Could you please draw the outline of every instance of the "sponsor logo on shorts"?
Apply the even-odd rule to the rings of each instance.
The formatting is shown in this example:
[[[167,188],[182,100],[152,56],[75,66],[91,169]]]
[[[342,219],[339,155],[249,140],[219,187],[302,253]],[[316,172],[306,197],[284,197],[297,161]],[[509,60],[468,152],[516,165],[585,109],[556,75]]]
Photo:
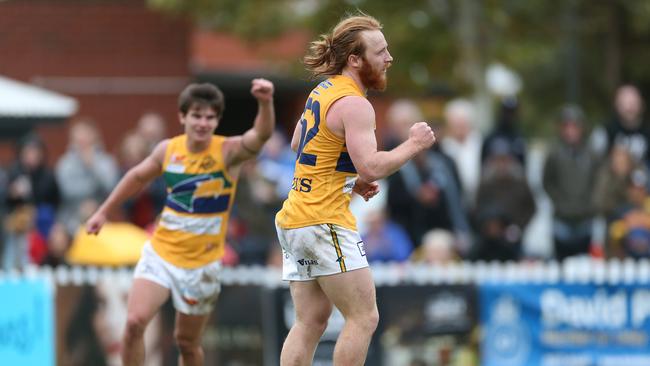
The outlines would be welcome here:
[[[314,259],[301,259],[297,261],[300,265],[318,265],[318,261]]]
[[[183,301],[189,305],[193,306],[198,304],[200,302],[196,299],[188,298],[189,297],[182,296]]]
[[[141,273],[145,274],[149,273],[150,274],[157,275],[158,273],[157,269],[152,264],[148,263],[143,263],[142,270],[141,268]]]
[[[182,300],[189,305],[194,306],[198,304],[199,303],[199,299],[194,296],[190,295],[187,291],[183,291],[183,293],[181,296]]]
[[[361,256],[366,256],[365,247],[363,241],[359,241],[358,243],[357,241],[357,246],[359,250]]]

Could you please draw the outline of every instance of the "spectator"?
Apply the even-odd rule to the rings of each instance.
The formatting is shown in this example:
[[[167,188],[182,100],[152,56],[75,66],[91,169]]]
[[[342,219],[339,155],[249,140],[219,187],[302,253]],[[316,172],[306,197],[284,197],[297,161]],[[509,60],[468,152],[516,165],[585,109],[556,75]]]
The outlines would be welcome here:
[[[81,205],[90,205],[102,201],[116,184],[119,177],[119,170],[113,157],[104,150],[99,132],[92,121],[85,119],[77,120],[70,128],[69,143],[68,151],[58,160],[56,168],[56,178],[62,193],[62,199],[59,216],[70,234],[74,235],[77,229],[82,222],[82,218],[79,209]]]
[[[144,139],[146,143],[147,154],[149,154],[158,143],[167,137],[166,128],[166,123],[163,117],[159,114],[155,112],[147,112],[141,116],[138,122],[136,133]]]
[[[649,162],[649,151],[650,129],[643,117],[644,107],[644,101],[639,91],[635,86],[629,85],[622,85],[616,92],[614,104],[614,115],[605,128],[607,137],[607,148],[609,152],[614,145],[621,145],[626,146],[634,159],[638,162],[642,162],[647,166]]]
[[[265,261],[276,242],[276,232],[273,217],[281,207],[288,194],[291,184],[296,155],[291,149],[283,133],[276,128],[262,150],[256,161],[251,161],[244,164],[241,171],[232,215],[241,222],[245,235],[237,237],[233,242],[235,248],[240,255],[242,263],[260,263]]]
[[[39,264],[54,267],[61,265],[67,264],[66,255],[72,240],[65,227],[63,224],[56,222],[52,227],[47,238],[47,252],[40,262]]]
[[[280,209],[283,201],[287,198],[293,177],[296,154],[291,148],[284,133],[277,129],[273,133],[271,137],[267,142],[257,160],[256,169],[258,176],[271,184],[274,189],[269,196],[262,199],[267,203],[271,203],[274,208],[274,213]]]
[[[160,177],[155,180],[138,194],[125,202],[123,206],[124,216],[126,220],[140,227],[145,228],[149,227],[153,223],[165,204],[166,194],[166,189],[164,179]],[[139,132],[128,132],[124,138],[120,147],[119,155],[120,169],[121,175],[125,174],[128,170],[142,161],[149,153],[148,142]]]
[[[253,225],[250,225],[240,217],[237,213],[233,212],[228,223],[228,228],[226,236],[226,254],[232,258],[224,257],[224,264],[228,265],[229,260],[233,260],[232,264],[253,265],[265,265],[268,259],[270,244],[275,244],[275,242],[268,239],[270,236],[261,236],[251,230]]]
[[[625,145],[618,144],[614,144],[609,154],[607,161],[599,170],[596,177],[595,185],[593,195],[593,203],[598,214],[604,217],[607,222],[611,222],[620,203],[625,201],[627,196],[627,187],[632,171],[637,168],[644,169],[639,163],[635,163],[631,153]]]
[[[365,218],[367,231],[362,235],[366,255],[369,262],[402,262],[408,259],[413,249],[413,245],[404,229],[399,225],[387,218],[385,210],[381,209],[377,209],[367,212]]]
[[[155,219],[162,210],[165,203],[167,191],[163,177],[158,177],[149,185],[143,193],[134,199],[133,203],[135,212],[142,212],[140,218],[132,217],[133,222],[142,227],[144,222],[148,221],[147,227],[151,227]],[[141,137],[145,141],[147,148],[147,154],[149,154],[157,144],[167,137],[167,125],[165,120],[161,115],[156,112],[147,112],[139,119],[136,134]],[[139,204],[144,205],[143,209],[138,207]]]
[[[54,214],[60,199],[59,190],[53,172],[47,166],[45,160],[45,147],[41,140],[34,135],[29,135],[19,141],[16,161],[10,168],[8,174],[8,184],[6,202],[9,212],[6,224],[7,236],[3,250],[4,268],[21,268],[33,259],[37,261],[46,251],[45,241],[54,220]],[[42,250],[37,250],[38,242]]]
[[[35,209],[33,205],[29,204],[23,204],[16,207],[7,217],[4,223],[6,234],[4,244],[2,260],[3,260],[2,267],[5,271],[24,268],[30,261],[30,236],[35,226]]]
[[[423,151],[406,163],[394,174],[388,178],[388,205],[391,218],[406,229],[412,242],[419,244],[424,233],[433,228],[443,228],[465,237],[469,237],[469,226],[464,208],[461,201],[459,181],[453,161],[434,145],[431,149]],[[388,121],[396,142],[404,141],[408,136],[410,127],[415,121],[423,119],[418,107],[412,102],[403,100],[395,103],[388,112]]]
[[[257,166],[256,161],[250,161],[243,164],[240,172],[235,200],[232,211],[231,220],[238,230],[228,233],[230,244],[237,253],[242,255],[242,262],[248,264],[263,262],[271,249],[277,242],[273,216],[278,209],[279,205],[276,194],[276,185],[260,176]],[[284,183],[289,186],[291,180]]]
[[[483,166],[491,156],[495,145],[507,144],[510,153],[524,168],[526,163],[526,142],[520,131],[518,116],[519,106],[518,100],[513,97],[502,99],[498,118],[493,131],[487,135],[481,150],[481,161]]]
[[[462,191],[467,209],[472,209],[475,203],[476,191],[479,184],[481,171],[480,154],[482,142],[482,137],[475,124],[475,110],[473,105],[468,101],[464,99],[457,99],[448,103],[445,109],[446,130],[440,142],[441,149],[445,154],[453,159],[460,178]]]
[[[481,238],[476,253],[476,258],[484,260],[516,260],[520,258],[521,252],[521,237],[536,210],[534,198],[525,176],[523,167],[510,149],[511,145],[504,141],[492,144],[483,170],[482,179],[478,190],[475,217]]]
[[[58,186],[53,172],[46,164],[46,153],[45,146],[41,140],[35,135],[28,135],[19,142],[18,157],[15,163],[9,168],[8,175],[8,181],[9,189],[7,199],[9,208],[24,203],[30,203],[35,205],[39,209],[47,207],[50,210],[56,210],[60,201],[60,195]],[[47,230],[43,233],[46,234]]]
[[[649,176],[647,170],[643,169],[635,169],[632,173],[628,182],[627,195],[627,200],[620,205],[616,219],[611,225],[610,232],[613,246],[609,249],[614,256],[638,258],[646,258],[650,257],[650,199],[647,188],[649,181]]]
[[[414,251],[411,257],[411,261],[415,263],[422,263],[434,265],[443,265],[448,264],[457,260],[457,254],[455,250],[456,245],[454,242],[454,237],[452,233],[448,231],[440,229],[432,229],[423,236],[422,242],[416,251]]]
[[[555,254],[556,259],[561,260],[569,256],[588,253],[590,249],[592,228],[595,210],[591,203],[594,189],[595,178],[599,162],[597,157],[591,150],[584,136],[584,116],[582,110],[576,106],[566,106],[562,109],[559,119],[559,139],[552,145],[543,169],[543,185],[553,204],[554,209],[553,220],[553,234]]]

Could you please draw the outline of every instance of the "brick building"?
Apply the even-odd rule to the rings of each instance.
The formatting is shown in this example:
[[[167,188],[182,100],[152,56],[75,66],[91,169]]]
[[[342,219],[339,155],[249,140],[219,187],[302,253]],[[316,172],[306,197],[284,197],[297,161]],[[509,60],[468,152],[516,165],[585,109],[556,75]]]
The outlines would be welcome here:
[[[42,125],[36,129],[46,141],[50,153],[48,158],[52,164],[66,150],[68,125],[78,116],[94,118],[100,129],[109,152],[116,152],[122,138],[144,112],[155,111],[165,116],[170,136],[182,132],[177,119],[176,98],[181,89],[190,81],[208,81],[220,85],[226,96],[226,109],[222,124],[216,132],[229,135],[242,132],[250,126],[257,107],[249,92],[250,79],[261,76],[271,79],[276,85],[275,103],[278,125],[291,132],[302,109],[305,97],[314,84],[305,78],[290,77],[292,68],[303,55],[311,36],[305,32],[290,32],[276,39],[249,44],[230,35],[198,29],[186,20],[149,9],[144,0],[0,0],[0,75],[39,86],[75,98],[79,106],[77,114],[63,123]],[[0,136],[0,164],[4,164],[14,155],[10,144]],[[380,126],[388,99],[373,98]]]
[[[109,151],[114,152],[125,133],[134,127],[138,118],[147,111],[157,111],[167,119],[169,135],[181,132],[176,113],[176,97],[189,81],[209,81],[217,83],[226,93],[227,106],[220,132],[227,134],[241,132],[252,123],[256,105],[248,91],[251,78],[262,75],[276,82],[276,104],[279,124],[294,125],[309,84],[286,76],[286,66],[303,54],[307,37],[296,32],[262,45],[245,44],[231,36],[196,30],[188,21],[148,9],[144,1],[70,0],[0,1],[0,75],[26,82],[75,98],[80,106],[76,116],[86,116],[95,120],[100,128]],[[37,131],[47,142],[52,163],[64,152],[67,144],[67,127],[74,117],[61,124],[40,126]],[[0,158],[4,163],[12,155],[4,142],[4,149],[0,149]]]
[[[140,1],[37,0],[33,1],[0,1],[0,74],[74,97],[79,103],[78,115],[89,116],[97,122],[110,151],[134,124],[142,113],[151,110],[158,111],[171,120],[175,113],[175,102],[178,91],[190,78],[188,66],[190,38],[190,25],[182,20],[169,18],[152,12]],[[67,125],[39,127],[39,132],[47,142],[51,161],[62,154],[67,144]]]

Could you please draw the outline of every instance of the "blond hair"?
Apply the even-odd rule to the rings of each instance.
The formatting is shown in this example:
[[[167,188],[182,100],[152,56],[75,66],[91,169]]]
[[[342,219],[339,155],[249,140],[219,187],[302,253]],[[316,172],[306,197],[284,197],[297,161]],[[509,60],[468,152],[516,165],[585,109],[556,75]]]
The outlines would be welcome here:
[[[362,13],[359,15],[349,16],[341,21],[335,26],[330,34],[322,34],[319,39],[311,43],[308,54],[304,57],[303,61],[309,71],[312,72],[314,78],[322,76],[339,75],[347,64],[348,56],[353,55],[361,56],[365,51],[365,45],[361,37],[361,32],[366,31],[381,30],[382,26],[376,18]]]

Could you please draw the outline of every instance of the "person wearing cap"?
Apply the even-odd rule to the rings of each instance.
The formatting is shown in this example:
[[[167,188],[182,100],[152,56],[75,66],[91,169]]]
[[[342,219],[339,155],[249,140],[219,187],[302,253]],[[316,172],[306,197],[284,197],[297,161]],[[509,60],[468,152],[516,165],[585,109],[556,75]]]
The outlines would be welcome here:
[[[489,151],[490,155],[485,162],[481,174],[481,179],[477,193],[476,208],[474,215],[479,238],[472,257],[478,260],[498,260],[502,261],[519,260],[522,255],[522,237],[536,210],[536,203],[531,189],[526,177],[524,168],[513,152],[511,144],[504,139],[495,139],[491,145]]]
[[[543,186],[553,205],[553,234],[555,258],[561,260],[570,256],[588,253],[590,249],[592,228],[595,211],[592,202],[595,178],[599,164],[599,160],[597,156],[590,148],[587,142],[585,131],[585,118],[582,109],[575,105],[566,105],[561,109],[557,118],[558,128],[558,138],[550,148],[543,170]]]
[[[520,103],[516,97],[508,97],[501,100],[499,109],[494,128],[485,138],[481,150],[481,163],[484,167],[486,163],[495,153],[499,155],[499,147],[493,145],[503,145],[504,141],[508,146],[509,152],[522,166],[526,167],[526,152],[527,148],[525,138],[521,132],[519,116]]]

